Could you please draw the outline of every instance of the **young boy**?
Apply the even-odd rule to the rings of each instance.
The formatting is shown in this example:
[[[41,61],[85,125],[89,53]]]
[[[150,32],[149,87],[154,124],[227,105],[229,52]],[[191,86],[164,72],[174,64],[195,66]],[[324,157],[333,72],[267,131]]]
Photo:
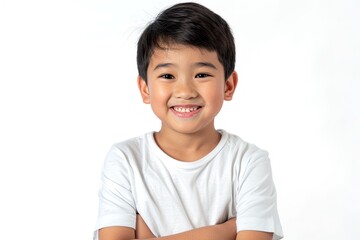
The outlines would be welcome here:
[[[223,130],[215,129],[214,120],[221,109],[224,100],[230,101],[235,91],[238,79],[235,70],[235,51],[234,40],[229,26],[221,17],[205,7],[196,3],[179,3],[165,10],[144,30],[138,42],[137,61],[139,74],[138,86],[144,103],[150,104],[154,113],[161,121],[160,131],[148,133],[113,145],[104,163],[102,174],[102,186],[99,192],[100,203],[95,238],[102,240],[111,240],[155,238],[174,240],[179,239],[260,240],[281,239],[282,231],[277,210],[276,193],[267,152],[262,150]]]

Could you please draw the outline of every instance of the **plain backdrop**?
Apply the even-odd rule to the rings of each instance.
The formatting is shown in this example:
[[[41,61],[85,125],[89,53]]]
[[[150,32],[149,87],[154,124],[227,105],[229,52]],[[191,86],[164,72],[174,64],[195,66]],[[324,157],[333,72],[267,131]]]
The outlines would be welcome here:
[[[90,0],[32,1],[0,0],[0,219],[1,239],[35,239],[40,240],[91,239],[97,215],[98,191],[101,166],[108,150],[113,143],[159,128],[159,122],[148,106],[142,103],[136,84],[136,42],[142,30],[159,12],[177,1],[94,1]],[[360,2],[355,0],[306,0],[302,1],[276,0],[204,1],[199,1],[226,19],[233,30],[237,46],[236,69],[239,75],[239,85],[233,101],[225,103],[216,123],[217,128],[225,129],[260,147],[269,151],[278,195],[278,206],[286,240],[323,240],[357,239],[360,233],[360,179],[359,175],[360,167]]]

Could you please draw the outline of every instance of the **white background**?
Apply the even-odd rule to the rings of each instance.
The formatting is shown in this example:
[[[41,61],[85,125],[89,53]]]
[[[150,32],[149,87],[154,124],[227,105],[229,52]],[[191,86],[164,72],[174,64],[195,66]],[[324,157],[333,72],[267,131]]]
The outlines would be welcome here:
[[[101,165],[110,146],[115,142],[150,131],[158,129],[159,125],[149,106],[142,103],[136,84],[136,40],[145,26],[161,10],[171,5],[176,1],[45,1],[12,1],[0,0],[0,219],[1,239],[62,239],[91,239],[97,213],[97,195]],[[280,0],[274,1],[223,1],[199,1],[225,18],[232,27],[237,46],[237,59],[236,68],[241,79],[233,102],[226,102],[217,120],[217,127],[228,130],[270,152],[278,195],[279,210],[286,240],[357,239],[360,233],[360,190],[359,186],[360,154],[360,1],[311,0],[299,1]]]

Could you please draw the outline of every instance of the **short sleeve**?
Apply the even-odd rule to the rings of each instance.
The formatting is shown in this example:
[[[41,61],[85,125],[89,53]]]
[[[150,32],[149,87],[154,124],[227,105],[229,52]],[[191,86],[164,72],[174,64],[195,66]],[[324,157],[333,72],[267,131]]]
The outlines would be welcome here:
[[[239,175],[236,193],[236,208],[237,216],[236,220],[237,226],[237,231],[246,230],[253,230],[258,231],[273,232],[273,240],[281,239],[283,235],[277,208],[277,199],[275,186],[273,181],[270,160],[267,152],[256,148],[255,146],[251,146],[245,154],[241,164],[241,170]]]
[[[97,221],[94,234],[94,239],[98,239],[98,229],[111,226],[121,226],[133,228],[135,229],[136,223],[136,209],[134,199],[132,194],[130,181],[131,175],[131,170],[130,165],[122,152],[114,146],[113,146],[108,153],[104,162],[101,175],[101,180],[99,194],[99,209]]]

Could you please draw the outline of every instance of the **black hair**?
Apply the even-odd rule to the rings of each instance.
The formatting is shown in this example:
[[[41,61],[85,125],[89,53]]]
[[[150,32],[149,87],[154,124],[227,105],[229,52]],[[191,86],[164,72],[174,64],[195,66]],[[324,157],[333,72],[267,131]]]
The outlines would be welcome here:
[[[137,52],[137,65],[139,74],[146,83],[147,81],[147,71],[152,54],[156,48],[162,48],[161,45],[174,43],[193,46],[211,51],[216,51],[219,61],[224,66],[225,80],[231,75],[235,67],[235,49],[234,38],[230,28],[226,21],[220,16],[209,9],[197,3],[188,2],[176,4],[166,9],[159,14],[152,23],[147,26],[141,35],[138,41]]]

